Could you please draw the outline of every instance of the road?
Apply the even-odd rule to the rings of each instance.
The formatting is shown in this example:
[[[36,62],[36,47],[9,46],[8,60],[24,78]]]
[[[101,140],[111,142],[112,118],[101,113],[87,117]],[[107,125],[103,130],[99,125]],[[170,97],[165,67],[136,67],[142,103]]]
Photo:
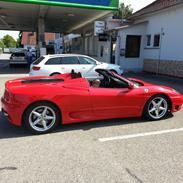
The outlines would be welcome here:
[[[130,119],[119,119],[88,123],[69,125],[61,127],[54,133],[40,136],[32,136],[23,129],[13,126],[0,114],[0,183],[31,183],[35,182],[48,183],[110,183],[170,183],[174,182],[179,183],[183,183],[183,145],[182,141],[183,137],[183,111],[177,113],[165,120],[154,122],[150,122],[140,118]],[[7,79],[14,79],[12,78],[0,77],[0,95],[2,95],[4,83]],[[177,88],[183,87],[178,84]]]
[[[0,54],[0,78],[2,75],[9,74],[7,75],[22,74],[28,74],[29,70],[29,68],[25,65],[16,65],[12,67],[9,67],[9,59],[11,55],[12,54]]]

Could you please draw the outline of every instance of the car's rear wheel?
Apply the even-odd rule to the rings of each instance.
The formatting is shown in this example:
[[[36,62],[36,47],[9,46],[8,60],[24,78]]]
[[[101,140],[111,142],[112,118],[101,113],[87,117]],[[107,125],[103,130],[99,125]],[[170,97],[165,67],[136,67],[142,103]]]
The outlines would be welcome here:
[[[160,120],[166,118],[170,111],[170,102],[168,98],[166,96],[162,95],[155,95],[157,96],[153,96],[146,104],[144,110],[144,116],[149,119],[152,120]]]
[[[60,113],[58,109],[53,104],[46,102],[40,102],[35,104],[34,104],[29,107],[24,114],[23,119],[24,124],[26,128],[30,131],[35,134],[43,134],[51,132],[59,124],[60,120]]]

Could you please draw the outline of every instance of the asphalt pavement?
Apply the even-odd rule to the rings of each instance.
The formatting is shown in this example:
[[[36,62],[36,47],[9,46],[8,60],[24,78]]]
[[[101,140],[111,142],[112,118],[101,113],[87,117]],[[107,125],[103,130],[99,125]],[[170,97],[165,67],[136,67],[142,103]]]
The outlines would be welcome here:
[[[147,121],[141,118],[119,119],[68,125],[60,127],[53,133],[39,136],[34,136],[25,131],[23,128],[16,127],[10,124],[0,112],[0,183],[32,183],[36,182],[45,183],[133,183],[183,183],[183,145],[182,141],[183,137],[183,110],[162,121],[152,122]],[[159,78],[146,74],[128,74],[128,76],[136,76],[141,79],[164,85],[170,85],[175,84],[173,87],[182,91],[181,79],[179,84],[175,78],[171,83],[169,78]],[[14,78],[13,76],[8,78],[4,77],[0,77],[0,96],[2,96],[4,88],[5,81]]]
[[[0,54],[0,77],[4,77],[4,75],[8,75],[17,77],[17,73],[18,75],[23,74],[28,74],[30,69],[29,68],[27,65],[15,65],[11,67],[9,65],[9,61],[11,54]]]

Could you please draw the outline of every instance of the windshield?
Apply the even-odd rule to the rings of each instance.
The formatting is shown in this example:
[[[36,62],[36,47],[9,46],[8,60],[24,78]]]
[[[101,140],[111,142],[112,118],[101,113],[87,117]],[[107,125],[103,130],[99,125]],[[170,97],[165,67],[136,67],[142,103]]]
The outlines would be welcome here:
[[[102,75],[104,79],[101,80],[101,87],[110,88],[129,88],[130,83],[133,83],[134,87],[134,88],[138,88],[144,84],[142,84],[132,80],[130,80],[117,74],[114,72],[109,71],[104,69],[96,69],[96,73],[97,71],[101,77]]]
[[[122,80],[125,79],[128,83],[132,82],[134,84],[134,88],[140,88],[138,87],[143,86],[143,84],[139,82],[135,81],[131,79],[129,79],[125,77],[123,77],[115,73],[111,73],[117,77],[121,78]]]

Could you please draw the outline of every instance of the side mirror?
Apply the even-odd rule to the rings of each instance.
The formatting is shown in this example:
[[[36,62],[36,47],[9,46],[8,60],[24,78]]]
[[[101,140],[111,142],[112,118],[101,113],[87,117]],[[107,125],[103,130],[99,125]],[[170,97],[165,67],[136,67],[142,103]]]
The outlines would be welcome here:
[[[131,81],[129,84],[129,88],[130,90],[134,89],[134,85]]]

